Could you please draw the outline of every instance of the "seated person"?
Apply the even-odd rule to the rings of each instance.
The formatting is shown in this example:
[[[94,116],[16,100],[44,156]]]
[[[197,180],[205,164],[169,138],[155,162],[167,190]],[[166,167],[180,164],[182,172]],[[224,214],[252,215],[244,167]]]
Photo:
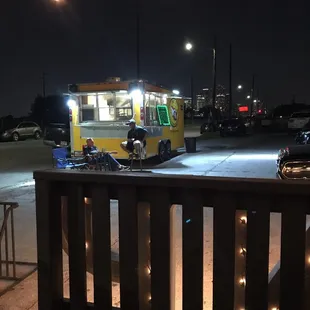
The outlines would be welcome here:
[[[147,130],[144,128],[136,125],[135,119],[131,119],[127,124],[130,126],[130,130],[128,132],[127,139],[128,140],[121,143],[121,148],[132,156],[135,149],[137,156],[141,155],[143,149],[146,145]]]
[[[92,138],[88,138],[86,141],[86,145],[83,149],[83,155],[87,157],[88,161],[88,163],[92,165],[96,165],[99,160],[99,163],[106,162],[110,164],[112,171],[116,171],[129,169],[127,167],[122,165],[112,156],[108,153],[104,153],[102,157],[97,158],[93,157],[100,152],[98,151],[97,147],[94,145],[94,141]]]

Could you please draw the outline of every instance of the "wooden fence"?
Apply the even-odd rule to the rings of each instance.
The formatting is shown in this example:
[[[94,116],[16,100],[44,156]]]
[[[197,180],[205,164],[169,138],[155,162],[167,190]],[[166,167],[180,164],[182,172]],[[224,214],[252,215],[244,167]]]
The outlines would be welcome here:
[[[36,181],[39,310],[74,309],[112,309],[111,240],[111,226],[110,199],[118,199],[119,233],[119,264],[120,304],[122,310],[142,309],[171,310],[175,308],[175,253],[173,227],[176,220],[174,206],[182,204],[182,305],[184,310],[203,309],[203,285],[204,263],[204,224],[203,211],[205,206],[213,209],[213,309],[222,310],[240,309],[256,310],[268,309],[295,310],[309,309],[309,294],[304,293],[309,289],[308,270],[308,249],[306,245],[306,217],[310,212],[310,186],[308,182],[271,180],[218,178],[140,173],[112,173],[57,171],[38,171],[33,174]],[[281,214],[281,276],[269,277],[269,258],[270,216],[273,212]],[[67,229],[69,260],[70,300],[63,299],[62,202],[64,196],[67,200]],[[89,266],[87,241],[91,243],[94,284],[94,304],[87,303],[86,282],[86,270]],[[92,216],[86,222],[85,211],[85,197],[91,199]],[[92,240],[87,240],[86,228],[90,223]],[[149,265],[151,273],[145,270]],[[269,283],[274,283],[275,287],[270,287]]]

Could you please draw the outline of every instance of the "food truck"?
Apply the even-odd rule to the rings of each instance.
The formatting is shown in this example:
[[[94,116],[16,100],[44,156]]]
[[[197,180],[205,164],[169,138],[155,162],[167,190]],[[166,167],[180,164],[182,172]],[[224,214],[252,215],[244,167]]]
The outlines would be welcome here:
[[[122,81],[118,78],[111,78],[104,83],[71,84],[68,88],[69,93],[68,102],[69,108],[71,151],[72,153],[81,151],[87,138],[93,138],[98,149],[110,152],[115,152],[113,156],[118,159],[128,159],[128,154],[120,148],[121,142],[126,141],[129,128],[126,124],[130,119],[134,119],[137,125],[145,127],[148,132],[146,143],[145,158],[158,156],[161,161],[169,160],[172,151],[184,146],[184,98],[174,93],[178,93],[159,86],[151,84],[143,80]]]

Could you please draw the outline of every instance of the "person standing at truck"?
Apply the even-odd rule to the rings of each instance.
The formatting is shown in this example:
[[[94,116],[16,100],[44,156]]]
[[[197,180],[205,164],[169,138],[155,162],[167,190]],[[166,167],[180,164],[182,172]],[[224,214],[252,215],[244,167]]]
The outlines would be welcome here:
[[[134,119],[130,119],[126,124],[130,126],[130,130],[128,132],[127,137],[127,141],[122,142],[121,144],[121,148],[131,156],[133,156],[135,150],[136,155],[139,156],[143,156],[143,151],[146,145],[147,130],[145,128],[136,125],[136,121]]]

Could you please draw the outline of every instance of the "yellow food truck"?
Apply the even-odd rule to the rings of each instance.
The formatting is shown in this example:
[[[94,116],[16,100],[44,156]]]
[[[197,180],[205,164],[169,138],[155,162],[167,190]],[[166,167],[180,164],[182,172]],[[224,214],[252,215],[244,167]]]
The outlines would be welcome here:
[[[118,78],[112,78],[107,81],[102,83],[76,84],[72,84],[68,86],[69,94],[68,105],[69,105],[71,152],[81,151],[87,138],[93,138],[97,147],[106,151],[115,152],[114,157],[120,159],[128,159],[128,154],[122,150],[120,146],[121,142],[126,141],[129,128],[126,122],[133,118],[137,125],[145,127],[148,132],[145,158],[149,158],[158,155],[161,161],[169,160],[171,151],[184,146],[184,101],[182,97],[174,93],[178,92],[165,89],[142,80],[136,81],[122,81]]]

